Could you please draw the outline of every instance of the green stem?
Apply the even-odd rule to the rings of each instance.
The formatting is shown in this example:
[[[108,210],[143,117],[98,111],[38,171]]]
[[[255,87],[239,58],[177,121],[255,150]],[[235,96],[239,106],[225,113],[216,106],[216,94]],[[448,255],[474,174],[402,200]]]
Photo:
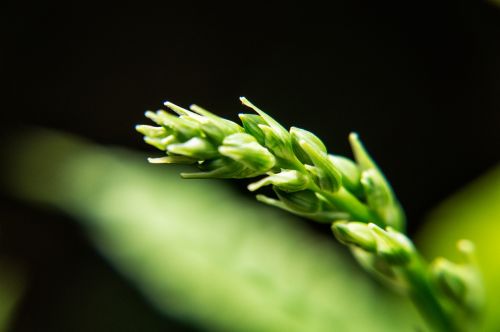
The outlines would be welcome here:
[[[317,189],[324,198],[326,199],[339,210],[347,212],[351,215],[354,220],[369,223],[374,223],[382,227],[385,227],[385,223],[375,216],[372,211],[355,196],[343,187],[342,187],[337,191],[332,193],[332,192],[321,191]]]
[[[409,285],[409,295],[415,305],[422,315],[436,331],[457,332],[464,330],[455,323],[450,315],[438,301],[435,293],[430,282],[426,272],[426,265],[422,258],[415,252],[415,258],[403,270],[403,275]]]

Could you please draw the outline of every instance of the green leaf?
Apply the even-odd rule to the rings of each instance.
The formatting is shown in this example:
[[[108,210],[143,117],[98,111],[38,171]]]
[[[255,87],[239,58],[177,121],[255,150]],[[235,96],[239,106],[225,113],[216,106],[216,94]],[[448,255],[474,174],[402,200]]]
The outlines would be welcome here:
[[[3,160],[7,170],[1,174],[10,184],[10,190],[21,198],[38,202],[63,210],[78,219],[95,245],[112,264],[163,312],[208,330],[217,331],[388,331],[408,331],[423,330],[421,321],[408,301],[391,294],[370,280],[363,271],[349,264],[330,234],[318,234],[299,221],[280,212],[251,201],[237,199],[233,190],[209,181],[184,181],[178,178],[179,167],[165,168],[151,167],[142,156],[123,150],[98,147],[67,136],[51,132],[38,132],[11,140],[14,147]]]
[[[22,269],[20,269],[17,262],[16,263],[3,257],[0,260],[0,332],[4,332],[9,331],[8,327],[14,316],[15,310],[24,292],[26,285],[26,279]]]

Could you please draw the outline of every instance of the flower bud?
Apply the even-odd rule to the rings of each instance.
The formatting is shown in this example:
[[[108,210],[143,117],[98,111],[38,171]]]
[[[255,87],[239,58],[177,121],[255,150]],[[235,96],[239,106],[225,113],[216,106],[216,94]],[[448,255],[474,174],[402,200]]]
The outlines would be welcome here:
[[[220,117],[196,105],[191,105],[190,108],[192,111],[197,113],[198,117],[196,117],[200,123],[202,131],[211,139],[218,144],[222,142],[225,137],[233,134],[243,132],[243,128],[234,122]]]
[[[357,247],[361,248],[368,252],[375,252],[377,247],[375,237],[372,230],[370,228],[366,223],[358,222],[353,222],[339,221],[332,224],[332,230],[337,239],[342,243],[346,245],[353,245]]]
[[[377,255],[387,261],[388,263],[396,265],[401,265],[409,263],[415,253],[414,247],[411,241],[403,234],[394,230],[390,227],[388,227],[384,230],[378,226],[372,223],[367,226],[372,230],[376,240],[377,248]]]
[[[253,136],[245,133],[236,133],[238,134],[233,134],[225,138],[222,145],[218,149],[221,154],[241,163],[254,170],[264,173],[273,168],[276,162],[275,158],[265,147],[261,146]]]
[[[433,281],[437,287],[442,293],[455,302],[462,304],[464,301],[466,293],[466,286],[462,271],[460,266],[449,261],[439,256],[431,265],[431,274]]]
[[[204,160],[212,158],[217,156],[217,150],[208,141],[198,137],[194,137],[183,143],[172,144],[167,147],[167,151],[174,154],[181,155],[193,158],[200,160]]]
[[[319,211],[321,206],[321,202],[314,192],[310,190],[305,190],[293,192],[287,192],[279,189],[275,187],[274,190],[281,202],[283,202],[290,210],[295,211],[299,213],[314,213]]]
[[[220,117],[194,104],[190,106],[190,110],[185,109],[181,107],[170,102],[167,101],[163,104],[179,115],[179,118],[193,121],[206,127],[205,129],[212,127],[224,136],[226,136],[238,132],[242,132],[242,128],[237,124],[229,120]]]
[[[439,291],[446,297],[453,302],[469,311],[478,312],[481,308],[484,302],[482,284],[480,273],[476,265],[474,254],[474,247],[473,243],[467,240],[460,240],[457,244],[458,249],[461,253],[465,262],[461,264],[454,263],[442,257],[438,257],[431,265],[430,270],[431,280]]]
[[[135,127],[136,131],[137,131],[145,136],[151,137],[153,138],[164,137],[168,135],[168,134],[167,130],[163,127],[158,127],[146,125],[138,125]]]
[[[191,158],[190,157],[173,155],[174,156],[167,156],[156,158],[148,158],[148,161],[153,164],[192,164],[197,162],[197,159]]]
[[[168,101],[165,101],[163,104],[178,115],[181,116],[192,116],[194,115],[193,112],[192,112],[177,105]]]
[[[271,150],[277,157],[282,158],[288,160],[294,158],[294,155],[291,146],[291,140],[289,132],[275,120],[264,112],[258,108],[249,101],[244,97],[240,97],[241,102],[246,106],[251,108],[261,116],[265,123],[263,124],[257,124],[263,133],[264,137],[265,146]]]
[[[291,208],[283,202],[277,199],[265,196],[260,194],[255,196],[258,201],[271,206],[276,207],[291,213],[322,223],[326,223],[330,224],[336,220],[344,220],[350,216],[345,213],[337,211],[323,210],[321,200],[319,200],[319,208],[311,212],[302,212]]]
[[[196,179],[219,178],[240,178],[253,177],[259,175],[255,171],[245,167],[244,165],[238,162],[226,157],[225,157],[202,161],[203,162],[197,166],[203,171],[200,172],[181,173],[181,177],[189,179]]]
[[[364,170],[378,168],[374,161],[373,161],[371,157],[360,140],[357,133],[351,133],[349,136],[349,141],[356,161],[361,169]]]
[[[172,144],[177,142],[176,138],[172,135],[170,135],[166,137],[154,137],[146,136],[144,137],[144,141],[148,144],[153,146],[160,150],[164,151],[166,150],[168,145]]]
[[[165,151],[167,146],[164,142],[165,140],[161,138],[154,138],[147,136],[145,136],[144,139],[145,142],[150,145],[160,150]]]
[[[342,184],[351,192],[358,195],[358,196],[362,196],[363,189],[361,183],[360,184],[361,173],[357,165],[351,160],[347,158],[341,156],[333,155],[328,155],[330,160],[340,172],[342,176]]]
[[[292,192],[302,190],[306,188],[308,184],[308,177],[299,172],[295,170],[283,170],[277,174],[273,174],[262,179],[249,185],[248,188],[250,191],[254,191],[264,186],[269,185],[273,185],[284,191]]]
[[[326,154],[327,150],[322,141],[316,136],[310,132],[293,126],[290,130],[292,145],[293,150],[295,154],[300,161],[305,164],[313,165],[313,162],[308,153],[304,150],[300,144],[300,141],[304,141],[308,143],[311,147]]]
[[[314,168],[306,166],[306,169],[312,173],[316,183],[320,188],[322,190],[333,192],[337,191],[342,185],[342,180],[340,172],[336,168],[328,157],[326,153],[317,147],[314,147],[307,142],[302,139],[299,143],[301,147],[305,152],[311,159],[315,166]]]
[[[163,123],[160,117],[157,113],[157,112],[150,111],[146,111],[144,114],[146,118],[148,118],[154,122],[159,125],[163,125]]]
[[[282,136],[271,127],[267,125],[258,125],[262,132],[264,137],[265,146],[270,150],[279,158],[286,160],[289,160],[295,158],[288,138]]]
[[[145,115],[157,123],[168,128],[173,134],[181,140],[187,140],[191,138],[196,136],[200,136],[201,133],[200,126],[196,121],[189,119],[184,118],[180,118],[164,111],[165,110],[160,110],[155,113],[147,112]]]
[[[179,115],[179,119],[183,121],[196,123],[204,134],[215,142],[219,144],[226,135],[223,130],[213,123],[212,119],[209,117],[201,115],[193,111],[188,110],[167,101],[163,104]],[[200,108],[193,104],[190,108],[195,109]],[[208,111],[204,111],[208,113]]]
[[[375,213],[381,222],[398,230],[403,230],[405,222],[405,216],[401,206],[397,200],[389,183],[374,161],[372,159],[361,142],[357,134],[351,133],[349,136],[350,143],[357,163],[362,172],[360,181],[364,189],[368,205]]]
[[[243,132],[243,128],[235,122],[225,119],[214,114],[206,110],[199,106],[193,104],[190,107],[191,110],[209,119],[211,124],[217,127],[227,136],[239,132]]]
[[[247,133],[255,137],[260,144],[263,145],[265,144],[265,137],[263,131],[259,127],[259,125],[265,125],[266,123],[261,116],[254,114],[239,114],[239,117],[241,120],[244,128]]]
[[[396,199],[391,188],[381,173],[374,169],[369,169],[362,172],[361,178],[360,182],[364,190],[364,191],[368,205],[371,208],[384,224],[399,230],[404,228],[404,220],[405,218],[404,213],[399,203]]]
[[[288,138],[289,134],[287,130],[280,124],[270,116],[258,108],[254,105],[247,99],[244,97],[240,97],[240,101],[246,106],[253,109],[254,111],[260,115],[267,125],[273,129],[276,133],[279,136],[283,138]]]

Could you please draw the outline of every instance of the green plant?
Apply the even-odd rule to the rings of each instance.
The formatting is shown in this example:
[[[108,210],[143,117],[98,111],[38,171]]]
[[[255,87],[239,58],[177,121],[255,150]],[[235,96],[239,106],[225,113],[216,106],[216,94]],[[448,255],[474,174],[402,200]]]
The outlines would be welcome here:
[[[250,191],[255,191],[265,186],[271,186],[277,196],[272,197],[257,195],[259,201],[319,222],[331,223],[333,232],[338,240],[349,247],[357,260],[368,272],[398,291],[410,297],[430,326],[439,331],[465,331],[474,329],[483,303],[481,279],[474,257],[474,246],[471,241],[463,240],[458,241],[458,250],[463,256],[463,263],[457,264],[440,257],[429,265],[420,255],[411,241],[405,234],[405,218],[404,213],[390,185],[370,156],[356,134],[352,133],[349,137],[355,160],[330,154],[320,139],[310,132],[293,127],[288,131],[271,117],[256,107],[245,98],[241,98],[242,103],[254,110],[258,114],[240,114],[242,126],[217,116],[195,105],[188,110],[168,102],[164,104],[178,116],[162,111],[146,112],[146,116],[160,126],[139,125],[135,128],[146,137],[144,141],[167,153],[164,157],[148,159],[153,163],[193,164],[199,168],[200,172],[180,173],[185,178],[246,178],[263,177],[247,186]]]

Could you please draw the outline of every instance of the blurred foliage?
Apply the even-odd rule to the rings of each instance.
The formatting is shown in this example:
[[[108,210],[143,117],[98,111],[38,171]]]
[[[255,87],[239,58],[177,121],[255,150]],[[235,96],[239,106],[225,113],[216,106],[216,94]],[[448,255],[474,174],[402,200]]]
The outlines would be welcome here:
[[[219,181],[189,181],[178,178],[179,168],[152,167],[146,163],[145,158],[124,150],[98,147],[75,138],[48,131],[37,131],[12,140],[5,177],[9,181],[11,190],[19,197],[61,209],[74,216],[80,221],[99,250],[163,312],[208,330],[223,331],[329,331],[333,329],[344,331],[421,331],[423,326],[414,309],[407,300],[391,294],[372,281],[359,269],[349,263],[351,259],[339,254],[342,248],[336,245],[331,235],[318,234],[294,218],[252,201],[239,199]]]
[[[490,2],[498,6],[500,6],[500,0],[489,0]]]
[[[7,331],[13,312],[23,293],[25,286],[25,279],[22,270],[13,262],[5,258],[0,258],[0,332]]]
[[[427,257],[432,258],[442,256],[461,261],[456,248],[456,241],[463,238],[472,240],[476,245],[478,262],[483,274],[486,292],[487,307],[486,307],[483,327],[483,331],[498,331],[500,326],[500,182],[500,165],[489,172],[443,203],[430,214],[427,221],[420,231],[417,241],[423,252]]]

